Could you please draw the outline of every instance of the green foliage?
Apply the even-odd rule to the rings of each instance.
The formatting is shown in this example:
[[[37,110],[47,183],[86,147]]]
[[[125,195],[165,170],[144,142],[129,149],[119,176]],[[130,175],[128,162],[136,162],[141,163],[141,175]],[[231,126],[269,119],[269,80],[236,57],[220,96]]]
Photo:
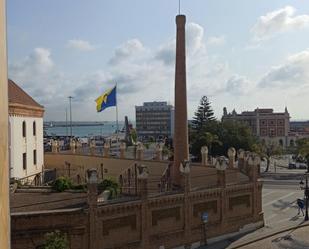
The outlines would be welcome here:
[[[81,190],[86,191],[87,187],[85,184],[80,184],[76,185],[72,185],[70,189],[75,190]]]
[[[133,129],[133,127],[130,131],[130,139],[132,143],[132,144],[136,144],[137,142],[137,134],[136,129]]]
[[[265,171],[266,173],[269,169],[271,156],[280,155],[283,153],[283,149],[282,146],[278,145],[277,143],[269,142],[264,143],[260,142],[253,145],[252,151],[260,155],[261,157],[266,159],[267,163],[267,165]]]
[[[61,233],[60,231],[56,230],[55,232],[47,233],[45,236],[45,243],[43,247],[43,249],[69,249],[69,244],[66,235]]]
[[[115,179],[111,178],[106,178],[108,179],[104,179],[98,186],[99,192],[102,192],[106,190],[109,190],[111,194],[110,195],[109,199],[113,199],[117,197],[119,195],[120,191],[120,187],[118,183]]]
[[[219,128],[217,132],[220,141],[223,143],[219,146],[214,145],[214,153],[217,155],[222,155],[227,153],[228,148],[233,147],[237,150],[241,148],[245,150],[249,150],[250,151],[252,150],[254,145],[258,142],[257,138],[253,135],[251,129],[245,124],[237,122],[229,121],[224,121],[219,124]]]
[[[308,165],[309,163],[309,138],[302,138],[304,139],[300,139],[296,141],[297,149],[297,151],[298,155],[299,155],[306,159]]]
[[[251,150],[255,147],[253,146],[258,143],[257,139],[252,133],[250,129],[247,125],[241,123],[230,121],[218,122],[220,121],[212,121],[205,124],[202,130],[198,132],[191,132],[190,137],[191,150],[191,154],[192,154],[199,159],[201,158],[200,150],[202,146],[207,145],[209,152],[209,154],[214,156],[219,155],[226,155],[228,148],[233,147],[237,150],[241,148],[245,150]]]
[[[68,189],[71,189],[73,185],[71,181],[71,180],[67,177],[60,176],[62,177],[58,177],[54,182],[53,185],[53,189],[59,192],[62,192]]]
[[[199,105],[197,110],[194,115],[192,123],[192,130],[196,133],[200,132],[200,131],[205,129],[205,125],[209,122],[207,121],[215,121],[214,113],[211,107],[211,104],[206,96],[203,96],[200,101],[200,105]]]

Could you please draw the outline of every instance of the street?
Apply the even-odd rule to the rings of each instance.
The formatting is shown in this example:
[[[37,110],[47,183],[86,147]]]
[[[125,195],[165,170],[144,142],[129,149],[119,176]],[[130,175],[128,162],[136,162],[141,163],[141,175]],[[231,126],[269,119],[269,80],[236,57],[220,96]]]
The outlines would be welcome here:
[[[303,214],[297,215],[298,210],[296,202],[297,198],[303,198],[304,194],[303,190],[300,190],[299,181],[289,181],[288,184],[283,185],[282,182],[284,180],[278,180],[276,185],[276,180],[269,183],[265,182],[263,188],[262,196],[263,204],[263,208],[265,224],[265,228],[270,229],[275,228],[284,227],[288,225],[296,225],[303,221],[304,217],[301,215]]]

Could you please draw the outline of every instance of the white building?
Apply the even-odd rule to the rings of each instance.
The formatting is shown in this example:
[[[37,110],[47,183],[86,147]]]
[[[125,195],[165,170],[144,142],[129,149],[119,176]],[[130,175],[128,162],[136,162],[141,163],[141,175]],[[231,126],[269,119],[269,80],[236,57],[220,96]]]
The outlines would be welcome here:
[[[30,182],[40,180],[34,175],[42,172],[44,160],[43,141],[43,120],[44,108],[40,105],[25,92],[16,84],[12,80],[8,80],[9,107],[9,155],[10,177],[19,179],[29,177]]]

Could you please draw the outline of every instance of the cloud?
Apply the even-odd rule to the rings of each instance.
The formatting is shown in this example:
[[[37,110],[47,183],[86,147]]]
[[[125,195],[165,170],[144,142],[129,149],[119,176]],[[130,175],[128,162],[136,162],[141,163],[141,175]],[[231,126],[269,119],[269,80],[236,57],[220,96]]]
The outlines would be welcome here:
[[[47,49],[34,49],[29,55],[17,62],[10,64],[9,71],[13,80],[20,84],[40,103],[46,106],[46,119],[53,120],[60,120],[64,118],[65,110],[68,104],[68,96],[74,96],[73,105],[73,116],[74,120],[102,120],[102,116],[98,116],[95,110],[94,100],[102,93],[117,83],[118,91],[119,117],[126,115],[134,117],[135,105],[140,105],[146,101],[169,101],[173,104],[174,96],[175,56],[175,39],[170,38],[164,43],[152,48],[148,47],[137,38],[127,40],[117,47],[106,65],[93,72],[76,72],[70,75],[59,70],[57,63],[53,61],[51,52]],[[207,53],[203,27],[194,23],[187,26],[187,67],[188,111],[190,117],[193,113],[202,95],[206,95],[216,99],[223,95],[234,96],[239,98],[252,89],[254,84],[244,76],[240,76],[231,71],[228,61],[219,56],[212,56]],[[115,116],[114,112],[111,108],[104,112],[104,120],[114,120]]]
[[[277,66],[273,67],[270,71],[263,76],[258,85],[263,88],[268,87],[288,88],[289,87],[298,87],[309,83],[309,49],[300,52],[293,55],[289,56],[284,64]]]
[[[203,50],[205,46],[204,43],[204,29],[203,27],[196,23],[188,23],[186,31],[186,42],[188,54],[194,54],[198,51]]]
[[[136,56],[145,50],[143,45],[141,41],[137,39],[131,39],[127,41],[115,50],[113,57],[109,60],[110,64],[117,64],[123,62],[123,61]]]
[[[259,18],[251,30],[254,37],[254,40],[259,41],[271,38],[277,34],[292,30],[300,29],[309,26],[309,15],[295,15],[296,9],[291,6],[286,6],[286,7],[270,12],[263,16],[259,17]]]
[[[54,61],[52,59],[52,54],[48,49],[44,48],[35,48],[29,55],[21,59],[17,62],[9,63],[9,77],[24,89],[37,101],[42,104],[47,108],[51,107],[59,103],[63,103],[62,99],[65,99],[70,93],[70,85],[71,81],[69,77],[60,72],[56,70]]]
[[[248,93],[252,88],[253,87],[253,83],[248,79],[246,77],[235,74],[234,74],[227,80],[226,85],[226,91],[230,93],[231,94],[240,95]]]
[[[42,48],[36,48],[30,53],[31,54],[20,61],[11,65],[11,69],[13,72],[22,76],[30,71],[31,71],[31,73],[35,75],[36,74],[45,73],[49,71],[53,68],[54,64],[50,56],[51,54],[49,50],[50,49]]]
[[[225,36],[221,35],[222,36],[213,36],[208,38],[207,41],[207,45],[219,46],[225,44]]]
[[[163,61],[166,65],[171,65],[175,63],[175,58],[176,54],[175,50],[176,46],[176,41],[174,40],[172,40],[161,46],[155,54],[154,57],[155,59]]]
[[[67,46],[70,48],[77,49],[75,50],[83,51],[88,52],[86,51],[91,51],[95,50],[95,46],[89,43],[91,42],[79,39],[72,39],[67,42]]]

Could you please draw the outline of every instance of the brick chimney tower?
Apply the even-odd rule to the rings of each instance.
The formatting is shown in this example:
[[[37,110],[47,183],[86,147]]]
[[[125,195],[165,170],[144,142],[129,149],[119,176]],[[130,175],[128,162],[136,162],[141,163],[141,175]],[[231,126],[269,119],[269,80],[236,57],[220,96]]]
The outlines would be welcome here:
[[[175,111],[174,134],[174,160],[172,174],[172,183],[174,187],[180,187],[183,185],[180,173],[179,167],[181,162],[189,159],[188,138],[187,107],[186,84],[186,58],[185,35],[185,27],[186,19],[185,15],[177,15],[176,18],[177,33],[176,46],[176,55],[175,78]]]

